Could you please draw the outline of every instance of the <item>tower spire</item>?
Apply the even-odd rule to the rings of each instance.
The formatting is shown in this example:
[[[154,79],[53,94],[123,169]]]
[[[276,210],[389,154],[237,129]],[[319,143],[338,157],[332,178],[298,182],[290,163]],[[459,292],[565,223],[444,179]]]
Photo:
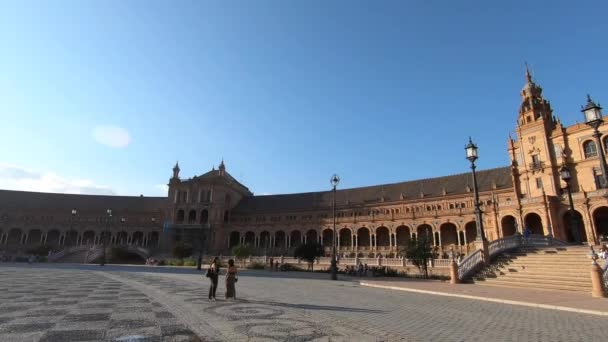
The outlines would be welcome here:
[[[527,61],[525,62],[526,74],[526,79],[528,83],[532,83],[532,78]]]
[[[173,177],[171,178],[177,179],[179,178],[179,174],[180,170],[177,160],[176,163],[172,170],[173,170]]]

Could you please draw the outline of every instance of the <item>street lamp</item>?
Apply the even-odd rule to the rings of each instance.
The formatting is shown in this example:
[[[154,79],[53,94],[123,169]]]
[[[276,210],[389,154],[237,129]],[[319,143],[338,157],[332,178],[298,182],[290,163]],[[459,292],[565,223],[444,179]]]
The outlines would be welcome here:
[[[570,229],[573,237],[576,244],[580,244],[581,241],[578,228],[578,218],[575,214],[575,211],[573,203],[572,194],[570,186],[570,182],[572,178],[569,168],[564,165],[560,170],[560,174],[561,178],[566,184],[566,188],[568,192],[569,207],[570,215]]]
[[[332,186],[333,197],[332,202],[333,226],[332,252],[331,267],[331,280],[337,280],[337,270],[336,247],[336,217],[335,213],[336,201],[336,188],[340,181],[339,175],[335,174],[331,177],[330,182]]]
[[[476,175],[476,167],[475,162],[478,158],[478,147],[473,143],[471,138],[469,138],[469,143],[465,147],[466,153],[466,157],[471,163],[472,174],[473,180],[474,200],[475,210],[475,217],[477,232],[476,241],[486,241],[485,234],[483,226],[482,213],[480,207],[479,196]]]
[[[72,209],[71,212],[71,216],[69,234],[68,232],[67,246],[65,247],[69,247],[70,245],[70,238],[72,234],[73,230],[73,222],[77,214],[77,210],[76,209]]]
[[[119,235],[121,239],[119,242],[119,245],[128,245],[128,236],[128,234],[126,238],[127,240],[123,244],[123,238],[124,238],[123,234],[120,233],[125,232],[126,232],[125,229],[124,225],[126,221],[127,220],[123,217],[121,217],[120,222],[121,222],[121,226],[120,229],[122,230],[119,234]]]
[[[100,262],[100,266],[104,266],[106,262],[106,241],[110,222],[112,215],[112,210],[108,208],[106,212],[108,216],[106,223],[106,230],[104,233],[102,237],[102,258]]]
[[[600,163],[600,167],[602,172],[602,176],[600,179],[600,188],[604,188],[608,186],[608,179],[605,154],[604,153],[604,149],[600,139],[601,135],[598,128],[602,125],[603,121],[601,110],[602,108],[597,104],[593,101],[589,95],[587,95],[587,103],[581,110],[584,114],[586,124],[593,128],[594,132],[593,136],[595,139],[597,147],[597,151],[599,154]]]

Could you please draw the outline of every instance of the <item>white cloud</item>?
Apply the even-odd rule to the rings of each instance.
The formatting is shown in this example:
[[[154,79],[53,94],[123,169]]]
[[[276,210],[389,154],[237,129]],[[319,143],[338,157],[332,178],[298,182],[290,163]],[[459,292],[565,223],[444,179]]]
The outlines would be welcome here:
[[[0,164],[0,189],[45,192],[63,193],[86,194],[113,195],[116,193],[107,186],[99,185],[90,180],[82,179],[67,179],[51,172],[44,173],[16,166]]]
[[[123,128],[115,126],[100,125],[95,127],[92,132],[92,136],[94,140],[104,145],[114,148],[123,148],[129,145],[131,141],[131,138],[128,131]]]
[[[168,185],[164,184],[157,184],[159,185],[155,185],[155,188],[159,189],[164,197],[165,195],[166,197],[169,188]]]

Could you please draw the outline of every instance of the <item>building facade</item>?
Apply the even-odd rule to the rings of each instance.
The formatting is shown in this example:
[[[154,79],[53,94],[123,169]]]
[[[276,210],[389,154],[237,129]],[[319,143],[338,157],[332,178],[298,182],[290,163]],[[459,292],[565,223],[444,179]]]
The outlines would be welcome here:
[[[168,196],[156,198],[50,194],[9,191],[0,191],[0,249],[16,251],[39,244],[47,244],[59,249],[71,244],[100,244],[105,237],[107,243],[138,245],[157,253],[168,252],[173,245],[183,243],[212,254],[229,254],[233,246],[249,244],[257,254],[288,255],[300,244],[316,240],[329,250],[333,242],[332,191],[263,196],[254,196],[247,188],[228,173],[223,160],[219,168],[189,179],[181,179],[179,165],[175,165],[169,183]],[[485,235],[490,240],[513,235],[527,227],[535,234],[549,235],[564,241],[598,244],[605,234],[608,239],[608,191],[604,178],[601,156],[608,148],[608,124],[599,125],[599,135],[587,124],[563,126],[542,94],[542,89],[527,71],[522,91],[515,136],[509,139],[507,149],[511,162],[509,166],[477,172]],[[472,249],[477,236],[471,175],[467,173],[440,177],[336,191],[336,242],[341,254],[369,256],[398,254],[413,238],[427,238],[441,253],[452,249],[464,253]],[[565,167],[571,172],[568,184],[561,175]],[[574,214],[569,209],[568,185],[571,190]],[[598,107],[589,97],[585,108]],[[112,216],[107,215],[107,209],[112,209]]]

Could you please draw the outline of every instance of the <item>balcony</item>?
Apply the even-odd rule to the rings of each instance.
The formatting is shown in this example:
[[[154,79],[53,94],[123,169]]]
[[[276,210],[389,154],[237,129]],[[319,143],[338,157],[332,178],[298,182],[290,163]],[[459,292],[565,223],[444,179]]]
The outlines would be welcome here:
[[[537,161],[535,162],[529,163],[528,168],[532,171],[539,171],[544,169],[545,165],[546,164],[542,161]]]

